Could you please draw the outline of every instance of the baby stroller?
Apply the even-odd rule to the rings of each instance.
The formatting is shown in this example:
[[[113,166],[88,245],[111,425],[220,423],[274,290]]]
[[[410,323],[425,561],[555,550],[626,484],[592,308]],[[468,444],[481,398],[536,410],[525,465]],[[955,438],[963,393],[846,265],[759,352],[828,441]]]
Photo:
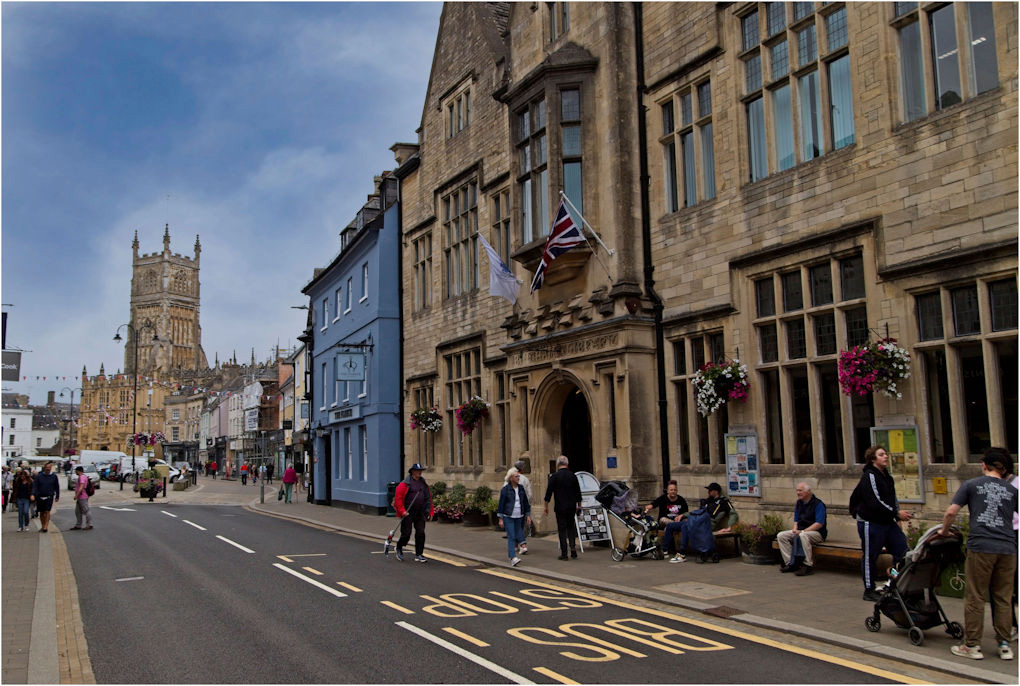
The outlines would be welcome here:
[[[947,537],[936,536],[941,526],[934,526],[923,534],[915,547],[904,556],[891,573],[889,583],[881,592],[881,598],[874,604],[874,613],[864,621],[868,631],[877,632],[881,627],[880,613],[893,620],[898,627],[908,630],[909,639],[913,645],[920,646],[924,640],[924,630],[944,623],[947,632],[955,639],[963,638],[963,627],[957,622],[949,621],[935,594],[935,589],[939,584],[941,575],[948,566],[963,559],[961,548],[962,537],[958,528],[952,527]]]
[[[655,520],[636,513],[638,506],[637,492],[628,488],[623,482],[614,481],[605,483],[595,498],[605,508],[611,537],[612,557],[614,561],[622,561],[628,554],[634,557],[643,557],[651,553],[652,559],[663,559],[662,551],[656,541],[653,533],[656,528]]]

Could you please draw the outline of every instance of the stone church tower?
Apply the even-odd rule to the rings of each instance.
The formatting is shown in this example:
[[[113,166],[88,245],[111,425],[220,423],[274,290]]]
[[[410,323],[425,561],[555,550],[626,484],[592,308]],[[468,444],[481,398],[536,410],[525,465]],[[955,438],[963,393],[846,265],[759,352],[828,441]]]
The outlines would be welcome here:
[[[165,377],[178,370],[204,370],[208,368],[207,358],[201,346],[199,261],[201,246],[197,235],[194,247],[194,259],[171,253],[169,228],[167,224],[164,235],[162,252],[140,255],[137,231],[132,244],[133,254],[130,321],[139,336],[137,372]],[[128,374],[135,372],[133,335],[129,330],[124,367]],[[153,341],[153,332],[158,336],[158,341]]]

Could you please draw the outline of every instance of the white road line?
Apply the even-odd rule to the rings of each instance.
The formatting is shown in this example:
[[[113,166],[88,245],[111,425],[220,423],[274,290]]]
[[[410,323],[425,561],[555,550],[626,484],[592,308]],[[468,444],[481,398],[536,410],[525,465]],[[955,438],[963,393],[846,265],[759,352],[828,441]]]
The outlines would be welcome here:
[[[188,520],[182,520],[183,522],[196,528],[200,530],[204,531],[208,530],[206,528],[192,522]]]
[[[278,568],[308,583],[337,597],[347,597],[347,594],[341,592],[306,576],[287,567],[279,563],[274,563],[273,566]]]
[[[117,582],[122,582],[129,581],[142,580],[145,578],[142,576],[134,576],[136,577],[132,577],[120,578],[114,580]]]
[[[489,670],[517,684],[534,684],[534,682],[501,666],[468,651],[438,636],[432,634],[422,629],[403,621],[397,621],[396,625],[408,630],[452,652]]]
[[[137,511],[132,508],[119,508],[107,506],[98,506],[102,509],[116,511]]]
[[[170,513],[166,511],[160,511],[164,514],[173,518],[177,518],[177,515]]]
[[[245,552],[253,554],[255,551],[248,548],[235,542],[220,535],[217,535],[216,538],[217,538],[231,545],[232,545]]]

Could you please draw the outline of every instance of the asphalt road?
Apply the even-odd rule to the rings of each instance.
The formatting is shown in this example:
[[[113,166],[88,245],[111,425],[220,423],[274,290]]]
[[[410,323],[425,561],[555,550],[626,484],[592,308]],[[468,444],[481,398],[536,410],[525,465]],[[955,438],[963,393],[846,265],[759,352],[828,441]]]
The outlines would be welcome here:
[[[54,519],[63,532],[75,574],[92,667],[99,683],[880,683],[900,681],[899,675],[842,657],[676,614],[565,588],[507,568],[490,568],[440,556],[425,564],[382,556],[382,545],[232,507],[187,505],[148,506],[96,508],[97,529],[72,532],[73,511],[59,510]]]

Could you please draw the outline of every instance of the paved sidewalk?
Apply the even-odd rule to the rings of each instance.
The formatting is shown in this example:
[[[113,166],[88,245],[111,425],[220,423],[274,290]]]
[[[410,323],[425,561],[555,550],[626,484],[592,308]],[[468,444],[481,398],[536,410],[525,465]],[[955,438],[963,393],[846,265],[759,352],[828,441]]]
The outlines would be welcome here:
[[[718,564],[681,563],[629,558],[614,563],[608,548],[590,547],[575,560],[559,561],[555,535],[532,538],[518,571],[624,594],[741,623],[746,631],[761,627],[790,633],[940,671],[963,678],[994,683],[1017,683],[1017,662],[997,659],[990,619],[986,617],[985,660],[977,662],[954,657],[948,651],[954,640],[938,627],[926,631],[925,645],[913,647],[904,631],[883,616],[881,632],[871,634],[863,625],[873,606],[862,600],[859,574],[821,570],[808,577],[780,574],[777,567],[744,564],[739,558],[725,558]],[[305,493],[295,493],[295,503],[287,504],[276,500],[277,483],[265,487],[264,502],[260,502],[261,486],[201,477],[197,487],[171,492],[149,505],[129,489],[105,482],[92,501],[96,528],[103,526],[103,504],[115,505],[128,499],[143,506],[165,507],[174,504],[245,505],[257,512],[284,517],[376,540],[381,545],[396,519],[306,503]],[[26,683],[28,638],[24,635],[35,610],[33,602],[37,595],[39,546],[42,536],[34,519],[32,534],[16,533],[16,514],[3,514],[3,683]],[[498,530],[432,522],[427,525],[426,556],[430,550],[497,566],[508,566],[505,541]],[[962,622],[963,600],[939,597],[950,619]],[[68,673],[62,654],[61,674]]]

